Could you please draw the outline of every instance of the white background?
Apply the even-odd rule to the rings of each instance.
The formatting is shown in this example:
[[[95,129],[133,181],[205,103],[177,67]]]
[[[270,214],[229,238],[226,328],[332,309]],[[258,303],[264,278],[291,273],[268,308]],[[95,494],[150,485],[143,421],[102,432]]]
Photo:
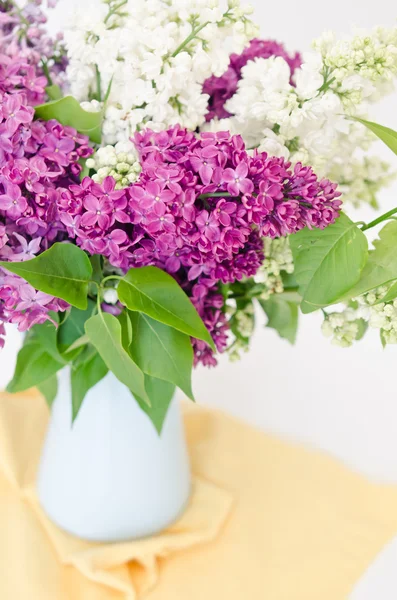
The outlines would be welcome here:
[[[321,319],[319,315],[302,316],[297,343],[293,348],[260,322],[249,354],[244,356],[240,363],[229,363],[227,359],[222,359],[217,370],[198,369],[194,376],[195,391],[199,402],[223,409],[266,431],[272,431],[306,443],[329,452],[374,477],[397,481],[397,347],[392,346],[383,351],[374,331],[352,349],[334,348],[320,332]],[[365,27],[394,24],[395,16],[390,0],[369,0],[355,1],[337,0],[321,3],[315,0],[284,0],[280,2],[254,1],[256,21],[260,23],[262,36],[284,42],[290,50],[304,51],[309,48],[310,41],[326,30],[332,29],[341,34],[349,33],[354,25]],[[397,129],[397,92],[373,110],[372,116],[380,122]],[[11,373],[17,337],[13,334],[9,336],[9,347],[1,356],[0,386],[5,383]],[[397,183],[379,196],[383,212],[397,204]],[[75,2],[70,0],[59,0],[58,14],[52,20],[52,25],[60,24]],[[379,146],[379,152],[397,165],[397,161],[389,151]],[[368,219],[375,218],[372,211],[364,210],[359,213],[360,218]]]

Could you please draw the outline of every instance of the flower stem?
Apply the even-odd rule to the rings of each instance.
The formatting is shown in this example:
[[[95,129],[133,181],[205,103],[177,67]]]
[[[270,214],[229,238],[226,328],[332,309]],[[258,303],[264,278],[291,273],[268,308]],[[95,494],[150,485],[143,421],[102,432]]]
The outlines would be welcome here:
[[[202,199],[220,197],[239,197],[237,196],[232,196],[230,193],[226,192],[215,192],[213,193],[205,193],[198,196],[198,199]]]
[[[207,21],[206,22],[197,27],[193,29],[191,33],[177,48],[172,55],[173,59],[174,58],[196,37],[199,32],[207,26],[207,25],[211,22]]]
[[[10,2],[13,7],[13,8],[18,15],[22,22],[28,27],[30,27],[31,24],[29,22],[24,16],[21,9],[20,8],[15,0],[10,0]]]
[[[171,56],[174,58],[194,39],[197,37],[198,33],[208,25],[211,21],[207,21],[202,24],[194,28],[191,33],[177,48]],[[229,8],[223,15],[223,19],[230,18],[229,14],[231,9]]]
[[[98,314],[102,316],[102,310],[101,306],[102,302],[102,298],[99,290],[98,288],[97,303],[97,310]]]
[[[52,86],[53,84],[53,82],[50,73],[47,61],[46,62],[43,58],[42,60],[42,67],[45,77],[47,78],[48,86]]]
[[[112,280],[122,280],[123,278],[122,276],[116,275],[109,275],[103,279],[101,283],[101,287],[103,287],[106,282]]]
[[[96,78],[97,94],[96,100],[99,102],[101,102],[102,97],[101,84],[101,76],[98,65],[95,65]]]
[[[113,15],[117,14],[118,10],[127,4],[128,0],[123,0],[117,4],[110,10],[109,11],[104,21],[105,25]]]
[[[396,207],[385,213],[369,223],[364,225],[360,230],[365,231],[371,228],[388,219],[397,212],[397,207]]]

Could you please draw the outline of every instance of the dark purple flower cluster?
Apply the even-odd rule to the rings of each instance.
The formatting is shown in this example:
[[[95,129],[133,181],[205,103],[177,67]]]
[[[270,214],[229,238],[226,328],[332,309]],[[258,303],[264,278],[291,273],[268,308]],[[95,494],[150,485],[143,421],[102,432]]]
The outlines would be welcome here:
[[[291,78],[296,68],[300,67],[301,61],[301,57],[299,52],[292,56],[288,54],[283,45],[271,40],[267,40],[253,39],[245,50],[240,54],[231,54],[228,70],[220,77],[212,76],[205,81],[202,91],[210,96],[209,103],[209,109],[205,119],[209,121],[215,118],[220,119],[230,117],[230,113],[225,109],[224,104],[236,93],[241,74],[242,68],[251,60],[258,58],[268,58],[272,56],[281,56],[288,64],[291,71]]]
[[[72,185],[57,197],[59,217],[71,238],[75,238],[78,245],[91,254],[103,254],[113,266],[126,270],[132,267],[155,265],[173,274],[190,295],[211,332],[220,352],[225,346],[225,321],[221,311],[224,302],[216,291],[219,281],[227,284],[255,274],[263,260],[262,236],[276,237],[295,232],[306,226],[323,228],[335,221],[341,204],[336,186],[325,180],[319,181],[311,169],[298,164],[292,172],[289,164],[279,158],[269,158],[264,152],[248,156],[241,136],[231,136],[228,132],[193,134],[177,126],[169,130],[158,133],[148,130],[136,135],[135,142],[141,158],[142,172],[138,182],[125,189],[115,190],[115,180],[108,176],[100,186],[87,176],[80,185]],[[207,363],[212,360],[208,351],[197,344],[198,355]]]
[[[64,127],[55,121],[43,122],[33,120],[33,110],[29,105],[25,94],[0,91],[0,260],[21,261],[30,259],[46,249],[55,241],[65,239],[65,228],[57,219],[57,205],[63,189],[79,181],[81,166],[78,161],[90,155],[93,151],[88,145],[88,138],[80,135],[72,128]],[[48,311],[62,311],[68,306],[64,302],[37,291],[19,277],[0,269],[0,322],[17,323],[21,332],[49,318]]]

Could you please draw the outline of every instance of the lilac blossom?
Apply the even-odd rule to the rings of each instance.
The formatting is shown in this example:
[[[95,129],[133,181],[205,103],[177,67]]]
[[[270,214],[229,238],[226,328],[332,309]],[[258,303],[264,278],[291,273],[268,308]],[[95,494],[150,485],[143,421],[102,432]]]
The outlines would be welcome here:
[[[78,183],[81,167],[78,163],[79,158],[92,152],[88,144],[88,138],[79,135],[72,128],[65,128],[56,121],[42,122],[33,120],[33,111],[27,103],[27,97],[21,92],[12,94],[4,89],[0,82],[0,258],[6,261],[21,261],[28,260],[45,250],[54,242],[72,238],[72,217],[66,212],[59,216],[57,210],[57,204],[69,200],[72,204],[76,203],[68,189]],[[22,332],[51,318],[50,311],[64,311],[68,305],[62,301],[37,291],[22,279],[0,268],[0,345],[3,346],[3,323],[15,323]],[[58,147],[63,157],[59,160],[59,153],[54,152]],[[80,219],[75,219],[76,230],[80,224]],[[113,254],[118,254],[112,245]]]
[[[209,121],[214,118],[220,119],[230,117],[230,113],[224,108],[225,103],[236,93],[241,74],[242,68],[251,60],[258,58],[268,58],[272,56],[280,56],[287,62],[290,68],[292,78],[296,68],[300,67],[301,59],[299,52],[292,56],[288,54],[283,45],[271,40],[267,40],[253,39],[245,50],[240,54],[231,54],[228,70],[220,77],[212,76],[204,82],[203,92],[210,96],[208,113],[205,120]]]
[[[4,0],[0,5],[0,86],[7,91],[21,90],[25,93],[29,104],[33,106],[44,101],[46,95],[45,88],[49,82],[55,84],[63,84],[63,76],[66,66],[65,53],[62,46],[62,35],[58,34],[54,40],[48,36],[45,26],[47,18],[41,8],[42,0],[36,0],[24,3],[22,7],[17,7],[17,1]],[[42,64],[46,64],[47,74],[43,70]]]
[[[139,180],[125,189],[114,191],[114,182],[110,177],[100,186],[87,177],[78,185],[70,185],[68,193],[58,194],[57,207],[59,218],[78,245],[91,254],[100,253],[115,267],[126,271],[132,267],[154,265],[171,273],[191,297],[220,350],[225,349],[227,328],[217,290],[219,282],[227,284],[255,275],[263,261],[263,236],[277,237],[293,233],[306,226],[324,228],[338,218],[341,201],[335,184],[325,180],[319,181],[312,169],[299,164],[293,169],[282,159],[255,152],[252,157],[247,153],[242,138],[226,132],[206,133],[196,136],[177,126],[159,133],[148,130],[136,134],[135,141],[141,159],[142,171]],[[212,351],[201,342],[195,342],[196,359],[213,365]],[[116,216],[120,211],[122,216],[119,221]]]

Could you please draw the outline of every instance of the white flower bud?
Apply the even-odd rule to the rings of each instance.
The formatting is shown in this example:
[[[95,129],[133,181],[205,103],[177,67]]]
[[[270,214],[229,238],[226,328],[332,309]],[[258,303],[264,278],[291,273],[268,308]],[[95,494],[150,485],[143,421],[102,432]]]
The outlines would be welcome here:
[[[117,304],[118,300],[118,295],[116,290],[114,289],[108,288],[104,290],[103,297],[105,303],[113,305]]]

